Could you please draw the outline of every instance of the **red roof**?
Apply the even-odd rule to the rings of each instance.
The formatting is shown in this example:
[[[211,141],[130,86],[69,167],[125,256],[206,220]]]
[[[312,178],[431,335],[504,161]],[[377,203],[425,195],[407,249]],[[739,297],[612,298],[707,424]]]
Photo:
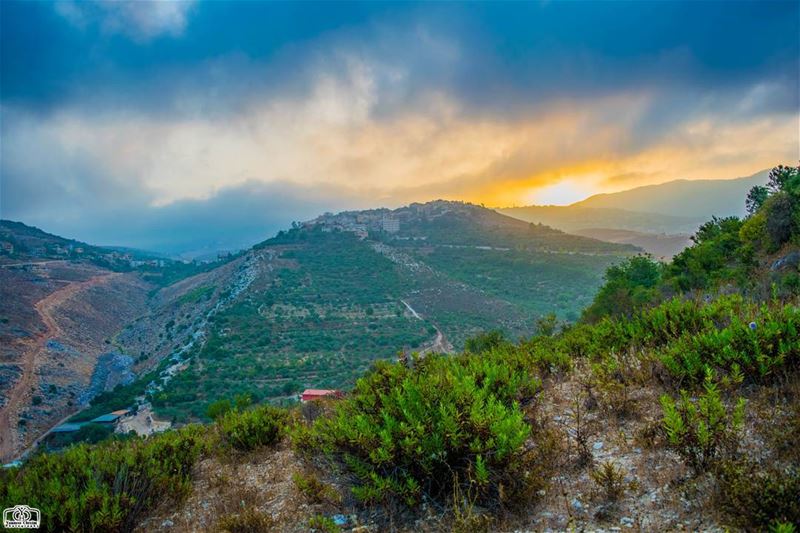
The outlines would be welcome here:
[[[301,396],[301,400],[306,401],[331,396],[339,397],[343,394],[338,390],[320,389],[306,389]]]

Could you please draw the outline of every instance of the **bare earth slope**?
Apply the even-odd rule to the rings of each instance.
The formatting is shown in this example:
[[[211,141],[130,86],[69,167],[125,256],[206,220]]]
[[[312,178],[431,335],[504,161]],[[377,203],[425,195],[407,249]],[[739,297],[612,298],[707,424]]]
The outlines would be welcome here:
[[[98,267],[82,263],[59,261],[25,266],[5,265],[0,270],[0,408],[0,460],[11,460],[52,424],[78,408],[89,384],[99,356],[112,350],[111,339],[124,324],[145,311],[148,287],[136,274],[114,273]]]

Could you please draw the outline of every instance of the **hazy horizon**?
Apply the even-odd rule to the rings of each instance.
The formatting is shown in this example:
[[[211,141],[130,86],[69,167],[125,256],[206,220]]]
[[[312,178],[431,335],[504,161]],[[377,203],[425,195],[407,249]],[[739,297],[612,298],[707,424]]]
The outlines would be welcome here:
[[[233,249],[325,211],[397,206],[441,198],[501,207],[529,205],[567,205],[591,196],[680,179],[732,179],[800,160],[798,75],[800,8],[796,2],[672,2],[619,4],[546,2],[497,4],[182,2],[52,2],[2,2],[0,216],[89,242],[165,250],[204,244]]]

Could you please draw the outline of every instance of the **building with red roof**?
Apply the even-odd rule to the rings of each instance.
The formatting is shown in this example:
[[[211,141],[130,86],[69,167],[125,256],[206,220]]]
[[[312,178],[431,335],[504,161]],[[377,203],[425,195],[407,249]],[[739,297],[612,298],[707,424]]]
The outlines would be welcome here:
[[[306,389],[301,395],[301,401],[306,402],[315,400],[328,399],[338,399],[343,397],[343,393],[337,390],[321,389]]]

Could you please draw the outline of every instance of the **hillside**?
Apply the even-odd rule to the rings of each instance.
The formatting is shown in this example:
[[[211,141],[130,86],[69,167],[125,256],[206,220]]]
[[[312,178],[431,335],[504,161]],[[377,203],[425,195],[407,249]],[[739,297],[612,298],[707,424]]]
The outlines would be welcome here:
[[[679,180],[657,185],[640,187],[617,193],[595,195],[583,201],[567,206],[528,206],[497,209],[501,213],[524,221],[543,224],[574,234],[616,243],[636,245],[655,257],[668,259],[678,253],[689,244],[688,238],[709,216],[742,216],[745,211],[744,198],[752,186],[765,184],[767,180],[767,172],[763,171],[749,177],[729,180]]]
[[[522,222],[474,205],[451,202],[431,202],[394,210],[377,210],[323,215],[261,243],[243,257],[252,266],[248,284],[237,298],[218,308],[207,329],[208,341],[194,353],[196,359],[151,398],[157,415],[176,420],[204,419],[207,405],[216,399],[246,393],[256,400],[287,400],[304,388],[347,388],[378,359],[395,359],[399,353],[462,350],[465,339],[486,330],[499,329],[512,338],[531,334],[536,319],[550,313],[574,319],[601,282],[603,270],[637,251],[635,247],[605,243]]]
[[[188,264],[155,258],[143,252],[114,250],[60,237],[20,223],[2,220],[0,226],[0,406],[0,460],[11,460],[61,421],[88,405],[94,396],[133,380],[138,373],[161,360],[173,348],[169,342],[183,343],[194,333],[187,328],[165,338],[158,328],[175,319],[176,302],[191,288],[178,283],[162,293],[158,288],[219,265]],[[148,323],[135,340],[122,337],[131,323]],[[191,317],[202,311],[202,306],[195,306],[184,319]]]
[[[750,176],[735,179],[713,180],[677,180],[655,185],[644,186],[616,193],[598,194],[576,203],[570,207],[595,208],[632,209],[641,212],[652,213],[680,217],[701,217],[705,219],[711,216],[741,216],[745,214],[744,199],[751,188],[756,185],[764,185],[767,181],[768,170],[764,170]],[[604,227],[617,227],[607,225]]]

